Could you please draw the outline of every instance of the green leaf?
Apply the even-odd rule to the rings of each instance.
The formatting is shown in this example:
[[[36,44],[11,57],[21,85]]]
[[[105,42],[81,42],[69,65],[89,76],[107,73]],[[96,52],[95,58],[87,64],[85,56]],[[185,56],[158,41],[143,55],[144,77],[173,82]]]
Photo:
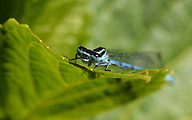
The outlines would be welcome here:
[[[166,69],[158,69],[137,71],[131,70],[126,72],[130,73],[117,73],[94,70],[80,64],[74,64],[73,62],[69,62],[60,55],[50,49],[35,35],[31,31],[27,25],[20,24],[14,19],[9,19],[5,24],[0,26],[0,50],[1,56],[0,63],[0,93],[1,97],[0,102],[0,115],[1,119],[37,119],[41,118],[46,119],[81,119],[95,114],[121,105],[132,101],[145,95],[153,92],[161,87],[164,83],[168,83],[164,79],[164,77],[171,72]]]

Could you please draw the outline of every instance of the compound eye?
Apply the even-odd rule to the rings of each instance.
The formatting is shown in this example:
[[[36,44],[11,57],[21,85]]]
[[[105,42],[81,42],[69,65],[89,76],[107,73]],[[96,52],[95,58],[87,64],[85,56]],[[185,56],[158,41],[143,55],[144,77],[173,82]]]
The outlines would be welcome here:
[[[83,48],[85,47],[81,46],[77,48],[82,51],[85,49]]]

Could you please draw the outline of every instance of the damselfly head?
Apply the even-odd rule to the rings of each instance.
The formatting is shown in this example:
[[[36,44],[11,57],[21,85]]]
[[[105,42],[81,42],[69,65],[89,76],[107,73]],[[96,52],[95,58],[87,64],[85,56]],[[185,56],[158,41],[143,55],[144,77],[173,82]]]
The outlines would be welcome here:
[[[86,53],[87,49],[86,47],[81,46],[77,48],[77,55],[81,56]]]
[[[77,48],[77,53],[76,54],[80,56],[81,60],[85,63],[89,62],[90,60],[90,55],[92,54],[91,50],[88,49],[88,48],[81,46]]]

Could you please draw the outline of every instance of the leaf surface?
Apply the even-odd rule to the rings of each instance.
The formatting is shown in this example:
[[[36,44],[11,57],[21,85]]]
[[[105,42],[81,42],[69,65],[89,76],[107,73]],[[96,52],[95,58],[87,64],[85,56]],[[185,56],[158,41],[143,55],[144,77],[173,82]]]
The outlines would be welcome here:
[[[41,118],[48,119],[78,119],[87,117],[95,114],[121,105],[134,100],[152,92],[158,89],[165,83],[167,83],[164,79],[164,77],[171,72],[166,69],[158,69],[137,71],[131,70],[126,73],[117,73],[94,70],[80,64],[74,64],[73,62],[69,62],[60,55],[50,49],[35,35],[32,32],[27,25],[20,24],[14,19],[9,19],[5,24],[0,26],[0,51],[1,55],[0,74],[0,92],[1,96],[0,103],[1,119],[37,119]]]

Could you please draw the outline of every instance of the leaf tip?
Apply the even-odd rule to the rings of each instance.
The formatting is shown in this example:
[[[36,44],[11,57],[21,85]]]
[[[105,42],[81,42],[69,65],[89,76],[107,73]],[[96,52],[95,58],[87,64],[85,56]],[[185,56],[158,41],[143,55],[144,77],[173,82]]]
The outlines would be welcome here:
[[[18,21],[14,18],[9,18],[8,21],[13,21],[18,24],[19,24]]]

